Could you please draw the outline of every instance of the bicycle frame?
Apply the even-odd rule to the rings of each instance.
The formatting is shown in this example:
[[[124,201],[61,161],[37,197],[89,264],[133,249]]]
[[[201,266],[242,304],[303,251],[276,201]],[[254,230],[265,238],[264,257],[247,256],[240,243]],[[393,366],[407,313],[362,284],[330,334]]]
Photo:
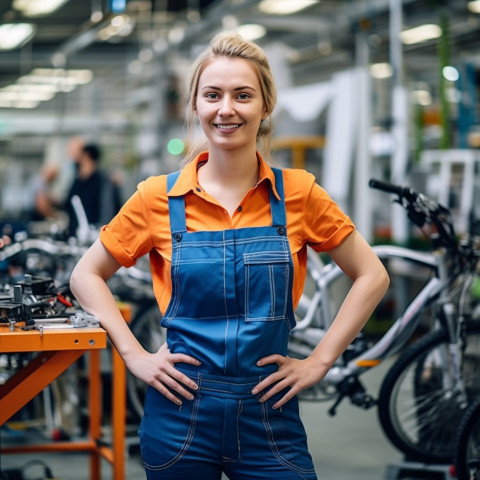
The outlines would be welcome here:
[[[436,301],[446,287],[446,281],[439,278],[441,271],[438,258],[432,253],[420,252],[402,247],[387,245],[378,245],[373,247],[380,260],[397,259],[430,269],[437,274],[429,280],[402,314],[380,339],[372,346],[354,357],[344,365],[337,363],[330,369],[323,381],[333,384],[338,384],[347,377],[360,375],[363,371],[378,365],[386,358],[398,352],[408,341],[417,326],[423,312]],[[308,354],[309,347],[314,348],[321,339],[333,319],[331,302],[327,290],[331,284],[344,274],[339,267],[333,264],[327,264],[321,271],[314,275],[317,288],[309,303],[306,315],[291,332],[291,337],[303,342],[297,346],[293,341],[288,348],[300,355]],[[315,310],[320,311],[321,320],[314,321]]]

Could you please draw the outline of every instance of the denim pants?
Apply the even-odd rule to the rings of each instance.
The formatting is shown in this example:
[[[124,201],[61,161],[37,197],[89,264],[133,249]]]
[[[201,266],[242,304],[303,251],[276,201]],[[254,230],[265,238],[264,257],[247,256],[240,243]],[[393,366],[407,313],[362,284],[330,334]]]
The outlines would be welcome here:
[[[149,388],[146,399],[145,414],[139,431],[142,455],[148,480],[220,480],[223,470],[230,480],[316,480],[316,476],[311,458],[308,452],[304,428],[299,418],[297,398],[278,409],[271,408],[280,395],[261,403],[250,391],[262,378],[236,378],[232,379],[199,373],[194,374],[184,370],[199,386],[193,401],[184,401],[181,407],[171,402],[153,388]]]

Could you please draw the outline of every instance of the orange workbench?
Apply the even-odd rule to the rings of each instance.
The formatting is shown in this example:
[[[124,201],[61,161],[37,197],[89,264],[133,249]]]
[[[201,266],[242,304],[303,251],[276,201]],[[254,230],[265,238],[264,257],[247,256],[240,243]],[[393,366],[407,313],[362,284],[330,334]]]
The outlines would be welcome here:
[[[45,330],[41,334],[38,330],[26,331],[21,330],[22,323],[18,323],[12,332],[7,325],[0,325],[0,353],[29,352],[38,352],[31,362],[13,375],[5,384],[0,386],[0,425],[2,425],[71,365],[88,351],[90,355],[89,370],[89,435],[84,441],[70,441],[6,447],[0,450],[4,454],[39,452],[72,451],[89,451],[90,463],[90,480],[101,480],[101,457],[112,463],[114,480],[125,480],[125,465],[126,371],[123,361],[116,350],[112,347],[113,388],[112,397],[112,446],[108,447],[102,443],[102,389],[100,363],[100,351],[108,346],[106,332],[101,328],[72,328]]]

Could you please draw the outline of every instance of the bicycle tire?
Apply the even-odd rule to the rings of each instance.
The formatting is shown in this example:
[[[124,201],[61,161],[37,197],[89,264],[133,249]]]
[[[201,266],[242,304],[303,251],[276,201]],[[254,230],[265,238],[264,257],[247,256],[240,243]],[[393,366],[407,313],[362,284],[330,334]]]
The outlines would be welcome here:
[[[480,459],[480,395],[468,408],[462,418],[458,428],[455,443],[455,455],[454,462],[456,474],[458,480],[470,480],[471,477],[468,466],[468,462],[475,459]],[[476,480],[480,479],[480,472],[477,472],[474,477]]]
[[[161,326],[160,322],[162,317],[159,309],[157,303],[154,301],[148,303],[142,307],[134,317],[130,325],[131,330],[139,342],[148,352],[153,353],[157,351],[166,340],[166,330]],[[137,420],[142,418],[144,410],[144,402],[147,389],[147,385],[129,372],[127,374],[127,398],[129,406]]]
[[[449,464],[453,462],[455,449],[454,442],[454,434],[466,407],[465,402],[461,403],[452,386],[447,384],[453,367],[449,350],[448,334],[444,328],[428,333],[402,354],[387,373],[381,385],[378,401],[378,415],[382,429],[393,445],[406,455],[406,459],[432,463]],[[472,322],[466,325],[465,344],[461,365],[468,403],[480,395],[480,322]]]

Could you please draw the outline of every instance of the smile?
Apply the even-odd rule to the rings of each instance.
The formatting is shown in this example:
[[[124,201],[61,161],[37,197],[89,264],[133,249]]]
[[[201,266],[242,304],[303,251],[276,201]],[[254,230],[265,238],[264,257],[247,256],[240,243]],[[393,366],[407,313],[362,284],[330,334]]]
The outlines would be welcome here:
[[[226,125],[222,124],[214,124],[215,127],[224,130],[232,130],[241,126],[241,124],[230,124]]]

